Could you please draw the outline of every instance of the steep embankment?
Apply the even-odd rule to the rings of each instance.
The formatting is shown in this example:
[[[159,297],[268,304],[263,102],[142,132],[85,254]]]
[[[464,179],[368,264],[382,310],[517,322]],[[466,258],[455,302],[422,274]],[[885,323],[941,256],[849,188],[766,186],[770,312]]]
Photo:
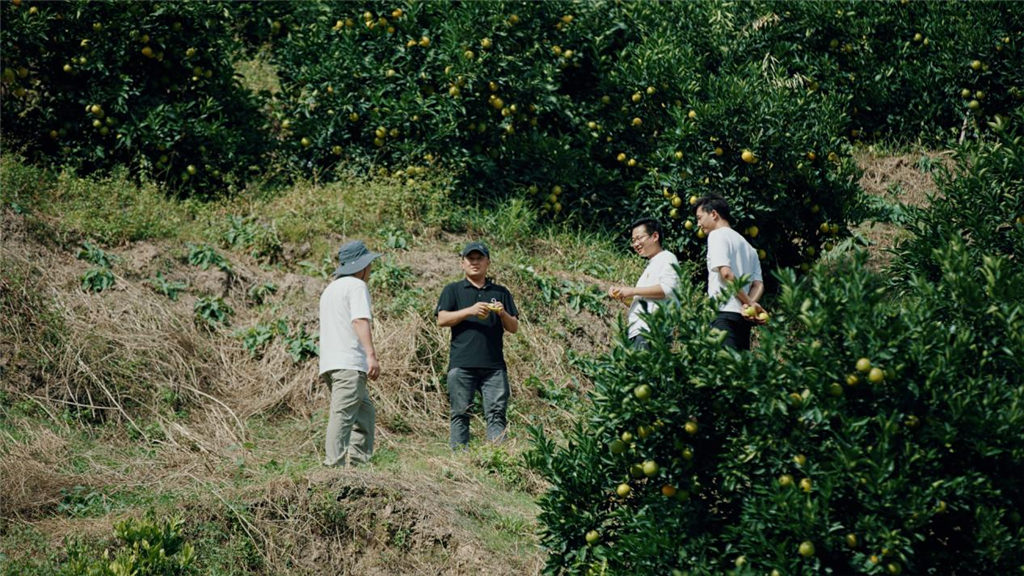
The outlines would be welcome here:
[[[427,184],[415,189],[385,180],[323,187],[297,186],[266,201],[256,195],[218,204],[181,204],[119,178],[93,181],[44,173],[5,157],[2,235],[2,386],[3,564],[10,572],[43,572],[64,560],[66,536],[81,537],[88,547],[114,546],[110,532],[116,520],[152,511],[184,518],[183,535],[196,546],[198,566],[209,572],[384,574],[537,573],[544,559],[536,546],[533,499],[543,487],[519,459],[530,422],[564,429],[588,383],[572,365],[570,354],[595,354],[612,344],[618,310],[605,308],[599,286],[634,279],[642,266],[616,239],[543,228],[515,201],[485,215],[452,210],[439,186]],[[483,237],[494,246],[494,274],[513,291],[522,311],[523,329],[506,343],[513,390],[511,441],[504,447],[475,446],[468,454],[452,455],[445,446],[447,402],[442,381],[449,335],[433,323],[432,307],[443,284],[458,277],[457,250],[467,239]],[[373,466],[352,472],[320,468],[327,397],[308,349],[317,326],[317,303],[339,243],[357,236],[386,253],[372,284],[378,318],[374,331],[385,371],[371,389],[378,411],[377,452]],[[877,157],[865,153],[858,158],[865,173],[860,183],[890,216],[903,204],[921,205],[934,186],[925,170],[936,155]],[[858,228],[878,262],[901,231],[891,219]],[[108,270],[114,284],[97,293],[87,286],[97,286],[95,270]]]
[[[610,346],[615,316],[604,308],[597,285],[636,276],[639,265],[620,244],[583,234],[541,232],[516,202],[492,213],[464,215],[459,222],[440,222],[428,203],[444,199],[388,182],[295,188],[267,201],[250,198],[203,206],[171,202],[119,178],[91,181],[48,174],[5,159],[2,267],[3,354],[3,563],[14,572],[42,571],[63,561],[65,536],[82,537],[87,546],[111,546],[111,527],[117,520],[149,511],[184,518],[183,535],[196,546],[198,565],[205,571],[284,573],[534,573],[543,559],[535,546],[533,497],[541,486],[518,460],[530,422],[564,427],[585,382],[565,354],[593,354]],[[443,284],[459,277],[457,250],[466,240],[483,237],[492,242],[495,275],[514,292],[522,310],[522,330],[506,343],[513,391],[510,443],[503,447],[475,446],[468,454],[454,455],[446,448],[447,400],[443,385],[448,334],[433,323],[432,308]],[[310,350],[317,327],[317,303],[338,244],[355,236],[386,253],[371,282],[378,317],[374,333],[384,369],[372,392],[378,412],[377,452],[373,466],[352,472],[320,468],[327,397]]]

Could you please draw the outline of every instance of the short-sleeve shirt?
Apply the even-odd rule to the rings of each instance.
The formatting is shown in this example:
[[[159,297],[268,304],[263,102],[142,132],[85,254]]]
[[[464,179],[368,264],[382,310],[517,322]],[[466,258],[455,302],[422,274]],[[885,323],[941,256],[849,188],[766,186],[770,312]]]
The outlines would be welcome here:
[[[678,282],[678,274],[675,268],[678,264],[678,260],[674,253],[667,250],[663,250],[649,259],[647,266],[636,284],[637,288],[659,285],[665,294],[665,298],[658,299],[638,296],[634,296],[628,315],[629,337],[632,338],[647,330],[649,326],[639,317],[642,312],[652,312],[657,309],[660,303],[664,303],[675,297],[674,291]]]
[[[729,227],[714,230],[708,234],[707,256],[708,278],[708,295],[713,299],[726,288],[719,273],[719,268],[726,265],[731,269],[736,278],[748,275],[750,282],[743,287],[744,291],[749,292],[751,283],[755,281],[763,281],[760,263],[756,250],[737,232]],[[734,296],[720,307],[720,311],[741,313],[741,302]]]
[[[366,283],[354,277],[346,276],[337,279],[330,283],[321,295],[319,306],[320,337],[319,373],[323,374],[332,370],[347,369],[368,372],[368,363],[366,353],[355,332],[351,321],[362,318],[372,320],[372,304],[370,294]]]
[[[453,326],[451,340],[449,370],[456,368],[474,368],[507,369],[503,354],[503,340],[504,328],[498,315],[492,312],[482,319],[472,316]],[[471,306],[479,302],[489,303],[493,300],[501,303],[508,314],[518,317],[518,312],[511,294],[506,288],[487,279],[482,288],[477,288],[467,278],[447,285],[442,291],[435,313],[442,311],[454,312]]]

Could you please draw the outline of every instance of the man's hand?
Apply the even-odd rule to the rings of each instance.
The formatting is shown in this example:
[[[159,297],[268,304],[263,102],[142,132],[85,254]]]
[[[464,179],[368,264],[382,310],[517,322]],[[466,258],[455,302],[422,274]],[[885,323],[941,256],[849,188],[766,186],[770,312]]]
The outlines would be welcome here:
[[[758,302],[753,302],[749,305],[744,305],[743,310],[741,314],[746,321],[754,323],[754,324],[763,325],[767,323],[769,316],[765,309]]]
[[[485,318],[491,313],[490,303],[482,302],[478,302],[467,309],[470,315],[474,315],[481,319]]]
[[[608,296],[621,302],[626,305],[630,304],[633,296],[634,289],[623,286],[611,286],[607,291]]]
[[[380,373],[380,366],[375,354],[368,354],[367,359],[368,363],[368,367],[367,376],[369,380],[374,381],[379,377]]]
[[[487,305],[489,310],[495,312],[500,318],[505,312],[505,311],[502,303],[496,300],[491,302]]]

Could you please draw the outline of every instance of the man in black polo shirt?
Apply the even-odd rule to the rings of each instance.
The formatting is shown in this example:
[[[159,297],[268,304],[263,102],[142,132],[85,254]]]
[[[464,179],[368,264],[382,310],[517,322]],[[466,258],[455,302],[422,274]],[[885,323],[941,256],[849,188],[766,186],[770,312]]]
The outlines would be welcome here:
[[[515,333],[518,329],[518,313],[511,294],[506,288],[490,281],[486,276],[490,261],[488,248],[480,242],[469,242],[461,252],[461,266],[467,278],[447,285],[442,291],[436,311],[439,326],[452,328],[449,369],[447,379],[451,408],[450,444],[453,449],[466,447],[469,441],[469,410],[477,389],[482,393],[488,440],[495,442],[503,441],[507,422],[506,413],[510,392],[503,350],[503,332]]]

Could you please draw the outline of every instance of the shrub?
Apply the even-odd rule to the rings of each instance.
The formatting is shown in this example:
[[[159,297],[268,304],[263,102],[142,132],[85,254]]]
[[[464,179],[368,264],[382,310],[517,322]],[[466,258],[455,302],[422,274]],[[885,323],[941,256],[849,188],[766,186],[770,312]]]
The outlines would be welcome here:
[[[169,280],[163,277],[162,272],[158,272],[156,276],[146,281],[156,291],[173,301],[177,301],[178,296],[181,291],[187,288],[187,284],[183,282],[177,282]]]
[[[204,270],[214,267],[230,274],[232,271],[231,263],[213,248],[207,245],[198,245],[188,244],[189,252],[187,256],[187,260],[190,265],[197,266]]]
[[[252,257],[272,263],[280,257],[283,247],[276,228],[273,224],[269,225],[262,224],[254,216],[244,217],[231,215],[228,219],[228,224],[222,238],[226,247],[248,249]]]
[[[696,254],[701,244],[684,227],[691,196],[717,190],[735,202],[743,230],[757,222],[763,234],[756,242],[772,264],[800,265],[836,234],[818,232],[823,223],[842,225],[852,216],[856,198],[845,142],[845,97],[812,92],[782,69],[736,64],[717,75],[708,72],[713,63],[706,50],[718,47],[701,28],[678,29],[675,23],[706,20],[716,10],[701,4],[629,4],[511,3],[496,4],[412,5],[394,11],[376,3],[346,4],[342,13],[324,6],[304,8],[293,16],[304,21],[274,46],[287,107],[279,122],[295,166],[307,166],[306,174],[328,177],[341,162],[363,165],[384,163],[414,176],[440,165],[461,171],[460,191],[491,204],[513,192],[529,197],[528,205],[505,203],[496,218],[513,209],[526,219],[574,214],[585,222],[623,224],[642,212],[677,218],[675,249]],[[710,34],[725,43],[734,30],[726,26]],[[747,148],[759,157],[756,165],[739,159]],[[597,34],[613,21],[613,33]],[[802,205],[812,189],[819,196]],[[508,232],[519,238],[523,225]]]
[[[89,558],[90,551],[84,546],[73,542],[68,545],[68,559],[58,573],[62,576],[118,576],[132,574],[143,576],[155,575],[174,576],[192,574],[195,557],[192,544],[186,541],[181,534],[182,520],[172,519],[157,520],[151,512],[145,519],[130,518],[115,524],[114,533],[121,545],[112,555],[106,550],[100,558]]]
[[[194,304],[194,318],[196,323],[212,329],[230,324],[230,317],[234,315],[234,310],[220,297],[199,297]]]
[[[212,195],[245,179],[264,152],[257,101],[236,82],[231,59],[236,47],[224,9],[215,3],[168,5],[137,3],[122,4],[73,1],[35,4],[31,9],[8,2],[2,7],[9,31],[1,40],[5,104],[2,115],[5,139],[25,147],[31,158],[52,158],[88,172],[126,165],[136,174],[145,174],[186,195]]]
[[[952,242],[963,242],[972,262],[979,263],[987,256],[999,255],[1019,264],[1024,261],[1024,149],[1024,131],[1019,127],[1024,118],[1023,112],[1008,121],[997,121],[992,124],[994,142],[970,142],[956,150],[957,169],[938,168],[939,192],[929,198],[929,208],[908,223],[907,228],[912,234],[911,238],[896,247],[897,259],[894,264],[897,278],[904,284],[915,274],[931,282],[941,282],[943,278],[941,257]],[[972,280],[981,283],[987,280],[978,274],[972,274]]]
[[[951,319],[935,305],[942,293],[936,290],[897,302],[887,301],[884,280],[863,270],[862,261],[844,263],[834,270],[819,269],[803,282],[786,273],[770,327],[760,331],[758,352],[739,354],[720,350],[721,335],[710,330],[711,306],[688,284],[681,290],[682,303],[652,317],[652,351],[639,353],[620,347],[588,368],[594,380],[593,405],[562,447],[539,434],[531,460],[554,486],[541,499],[542,541],[550,552],[549,572],[666,573],[676,570],[712,575],[739,566],[739,573],[874,573],[885,569],[915,573],[962,571],[1003,573],[1018,569],[1022,528],[1013,512],[1022,505],[1024,492],[1009,479],[1024,471],[1024,448],[1018,436],[1004,433],[1024,423],[1012,406],[1024,395],[1017,373],[1022,367],[1019,355],[1012,352],[1024,330],[1020,303],[1022,274],[998,258],[984,264],[996,293],[1012,293],[1018,298],[993,302],[976,293],[963,304],[992,307],[992,321],[979,323],[973,314]],[[953,252],[943,258],[946,274],[969,274],[975,265]],[[800,553],[803,542],[814,544],[812,554]],[[594,530],[598,540],[588,543],[586,534]]]
[[[101,292],[113,286],[115,282],[115,278],[110,269],[101,267],[95,267],[86,271],[81,278],[81,283],[82,289],[88,292]]]

